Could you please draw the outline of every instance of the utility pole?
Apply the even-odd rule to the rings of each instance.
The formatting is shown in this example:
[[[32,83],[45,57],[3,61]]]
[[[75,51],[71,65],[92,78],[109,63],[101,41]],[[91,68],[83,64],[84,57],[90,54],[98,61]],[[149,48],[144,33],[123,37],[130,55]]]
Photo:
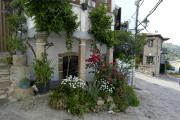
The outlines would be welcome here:
[[[138,24],[139,10],[141,0],[137,0],[135,1],[136,9],[136,14],[135,27],[135,37],[138,32]]]

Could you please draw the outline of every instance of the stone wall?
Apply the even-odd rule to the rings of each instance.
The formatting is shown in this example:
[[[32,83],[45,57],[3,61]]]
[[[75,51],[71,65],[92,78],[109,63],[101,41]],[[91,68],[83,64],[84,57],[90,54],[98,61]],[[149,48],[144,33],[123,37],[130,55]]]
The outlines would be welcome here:
[[[151,65],[140,65],[137,70],[137,71],[148,75],[153,75],[151,76],[155,75],[157,74],[153,74],[157,72],[156,71],[154,64],[153,66]]]

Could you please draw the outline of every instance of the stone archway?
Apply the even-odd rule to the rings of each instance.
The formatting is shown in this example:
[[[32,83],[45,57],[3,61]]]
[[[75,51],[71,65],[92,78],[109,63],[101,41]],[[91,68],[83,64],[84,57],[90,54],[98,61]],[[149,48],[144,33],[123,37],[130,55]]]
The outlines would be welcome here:
[[[68,61],[67,63],[68,57],[67,58],[68,54],[69,53],[63,53],[58,55],[59,59],[58,57],[59,63],[59,67],[58,65],[59,69],[59,79],[61,80],[65,78],[67,74],[67,65]],[[70,53],[71,57],[70,66],[69,70],[69,74],[74,76],[78,76],[78,62],[79,64],[78,57],[78,53],[74,52],[72,52]]]

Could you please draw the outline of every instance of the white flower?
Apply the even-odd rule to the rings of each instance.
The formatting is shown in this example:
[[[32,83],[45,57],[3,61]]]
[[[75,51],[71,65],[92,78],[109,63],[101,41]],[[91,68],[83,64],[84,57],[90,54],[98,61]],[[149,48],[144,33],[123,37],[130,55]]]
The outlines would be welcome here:
[[[69,77],[65,77],[67,78],[63,80],[61,84],[63,85],[67,85],[71,87],[72,88],[78,88],[76,87],[81,88],[85,88],[86,85],[84,81],[79,78],[74,76],[73,78],[71,74]]]

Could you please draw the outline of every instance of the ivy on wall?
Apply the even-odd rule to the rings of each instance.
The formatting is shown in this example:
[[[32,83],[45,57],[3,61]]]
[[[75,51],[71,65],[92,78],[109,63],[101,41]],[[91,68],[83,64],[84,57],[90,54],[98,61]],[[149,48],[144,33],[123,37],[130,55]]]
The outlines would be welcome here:
[[[66,34],[66,46],[68,54],[68,65],[67,74],[68,76],[69,66],[70,61],[71,57],[70,54],[72,50],[72,42],[73,44],[72,37],[73,33],[77,28],[79,24],[77,21],[77,15],[74,14],[72,10],[72,5],[69,3],[72,1],[68,0],[24,0],[24,4],[26,12],[26,14],[33,18],[35,22],[35,26],[37,31],[40,32],[47,32],[49,33],[54,32],[58,34],[60,33],[58,32],[65,32]]]
[[[116,42],[116,40],[114,36],[115,35],[114,31],[111,30],[112,18],[111,16],[107,15],[107,10],[105,6],[101,5],[95,8],[89,13],[89,17],[91,21],[91,26],[92,24],[90,32],[94,35],[96,41],[98,41],[105,44],[109,47],[112,47]]]

